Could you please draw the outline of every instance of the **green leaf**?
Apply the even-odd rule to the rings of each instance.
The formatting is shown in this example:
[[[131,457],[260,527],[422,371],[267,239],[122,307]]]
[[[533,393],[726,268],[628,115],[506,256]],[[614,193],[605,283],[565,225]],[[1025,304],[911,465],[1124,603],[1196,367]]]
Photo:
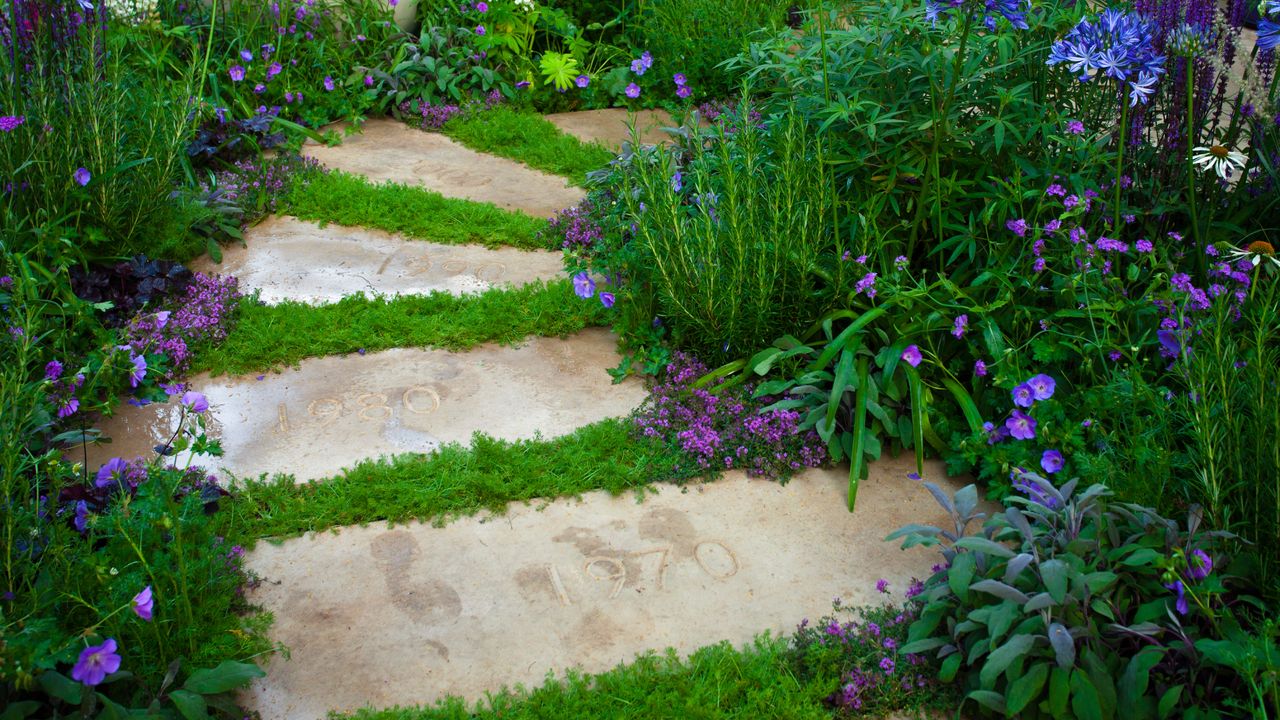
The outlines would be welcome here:
[[[50,670],[40,674],[37,679],[42,688],[51,696],[69,704],[78,705],[82,700],[84,688],[81,684],[70,679],[58,672]]]
[[[1015,556],[1014,551],[1004,544],[993,541],[981,536],[973,536],[963,537],[955,543],[955,547],[962,548],[987,554],[1002,558],[1011,558]]]
[[[0,715],[0,720],[22,720],[28,717],[40,709],[40,704],[34,701],[23,701],[9,704]]]
[[[1028,602],[1027,596],[1018,589],[999,581],[992,579],[984,579],[972,585],[970,589],[990,594],[1005,600],[1013,601],[1020,604]]]
[[[943,682],[952,682],[955,678],[960,667],[963,658],[960,653],[954,653],[943,660],[939,673],[939,679]]]
[[[1031,667],[1028,672],[1010,684],[1006,699],[1008,713],[1015,716],[1041,695],[1050,673],[1051,666],[1040,661]]]
[[[1055,622],[1050,624],[1047,632],[1051,647],[1054,649],[1057,663],[1060,668],[1066,670],[1074,666],[1076,655],[1074,640],[1067,628],[1060,623]]]
[[[999,676],[1005,672],[1013,662],[1023,657],[1032,647],[1035,639],[1029,635],[1014,635],[1000,647],[991,652],[982,668],[980,675],[981,687],[989,689],[994,688]]]
[[[1051,717],[1060,718],[1065,716],[1070,695],[1069,686],[1070,671],[1059,667],[1053,667],[1050,675],[1049,686],[1049,713]]]
[[[184,684],[184,688],[192,692],[204,695],[225,692],[248,684],[251,680],[265,676],[265,672],[255,664],[229,661],[221,662],[216,668],[197,670],[190,675]]]
[[[1118,709],[1121,717],[1131,720],[1138,720],[1148,712],[1141,701],[1148,691],[1150,670],[1163,658],[1164,650],[1149,646],[1131,658],[1121,676],[1118,688]]]
[[[203,696],[188,690],[180,689],[170,693],[169,698],[185,720],[205,720],[208,716],[208,706]]]
[[[989,709],[1002,715],[1007,715],[1006,705],[1004,697],[996,692],[985,690],[975,690],[969,693],[967,697],[976,701],[980,704]]]
[[[1012,626],[1014,622],[1020,615],[1019,606],[1015,601],[1006,600],[992,610],[988,624],[990,640],[993,644],[1000,641]]]
[[[907,366],[906,371],[911,399],[911,410],[913,434],[912,441],[916,459],[916,470],[919,475],[924,476],[924,443],[923,436],[925,424],[924,416],[926,412],[923,390],[923,384],[916,369]]]
[[[969,393],[952,378],[944,378],[942,382],[955,398],[972,432],[976,433],[981,431],[983,423],[981,414]]]
[[[1170,716],[1178,704],[1183,689],[1183,685],[1176,685],[1165,692],[1159,700],[1157,714],[1161,720]]]
[[[1055,558],[1041,562],[1039,568],[1042,579],[1047,590],[1056,603],[1060,604],[1065,601],[1068,585],[1068,567],[1063,560]]]
[[[976,556],[971,553],[959,553],[954,559],[951,567],[948,571],[948,584],[952,592],[963,602],[967,602],[970,585],[976,568]]]
[[[1121,564],[1131,567],[1136,567],[1144,565],[1151,565],[1160,559],[1162,555],[1154,549],[1148,548],[1140,548],[1121,561]]]
[[[1071,675],[1070,687],[1071,691],[1071,709],[1079,720],[1103,720],[1103,714],[1100,697],[1096,689],[1086,673],[1078,669]]]
[[[222,260],[222,254],[221,249],[218,243],[214,238],[211,237],[207,239],[206,246],[206,250],[213,262],[221,264]]]

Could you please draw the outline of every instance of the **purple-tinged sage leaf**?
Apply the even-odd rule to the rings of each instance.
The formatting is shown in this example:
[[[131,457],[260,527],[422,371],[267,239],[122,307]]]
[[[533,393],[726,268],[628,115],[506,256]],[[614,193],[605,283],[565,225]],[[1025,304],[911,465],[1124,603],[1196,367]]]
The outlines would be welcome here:
[[[1055,622],[1050,625],[1048,631],[1048,637],[1051,646],[1054,650],[1057,665],[1064,670],[1068,670],[1074,666],[1076,654],[1074,640],[1066,627],[1060,623]]]

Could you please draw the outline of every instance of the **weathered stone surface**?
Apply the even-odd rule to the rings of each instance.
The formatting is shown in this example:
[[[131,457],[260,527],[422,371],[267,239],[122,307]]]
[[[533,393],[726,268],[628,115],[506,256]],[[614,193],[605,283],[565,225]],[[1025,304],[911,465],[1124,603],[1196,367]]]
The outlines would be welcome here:
[[[196,462],[241,476],[288,472],[303,480],[327,477],[366,458],[410,452],[427,452],[448,441],[468,442],[476,430],[509,440],[566,434],[597,420],[627,414],[646,397],[642,384],[634,379],[615,386],[604,369],[618,364],[613,335],[595,328],[567,339],[533,338],[518,348],[487,345],[462,354],[440,350],[406,349],[304,360],[298,368],[257,376],[212,378],[202,374],[190,379],[191,388],[205,393],[210,403],[211,435],[220,439],[226,454],[221,458],[196,458]],[[102,422],[103,431],[114,442],[89,448],[90,469],[95,469],[111,457],[151,456],[153,446],[166,442],[176,428],[181,410],[172,403],[137,408],[123,405],[117,415]],[[79,449],[70,454],[79,460]]]
[[[544,117],[565,132],[584,142],[595,142],[612,149],[619,149],[623,142],[632,140],[629,124],[634,117],[636,129],[640,132],[640,141],[645,144],[658,144],[670,141],[670,136],[662,130],[677,124],[668,112],[653,110],[644,110],[633,113],[622,107],[551,114]]]
[[[287,300],[315,303],[333,302],[351,294],[409,294],[445,291],[456,295],[483,291],[500,285],[523,285],[540,279],[553,280],[563,273],[560,253],[545,251],[525,251],[512,248],[489,249],[471,245],[448,245],[405,239],[380,231],[331,225],[326,227],[285,216],[272,216],[245,231],[246,245],[235,244],[224,249],[222,263],[216,264],[204,257],[192,266],[197,270],[238,276],[243,291],[261,290],[261,300],[272,304]]]
[[[388,181],[424,187],[449,197],[491,203],[505,209],[519,211],[537,217],[550,217],[560,210],[577,204],[586,194],[581,189],[570,186],[564,178],[536,171],[511,160],[473,151],[441,134],[419,131],[390,118],[369,119],[358,134],[346,136],[342,144],[331,147],[308,143],[303,153],[315,158],[328,167],[362,175],[374,181]]]
[[[905,552],[881,539],[907,522],[942,522],[945,518],[927,490],[904,477],[915,465],[905,457],[873,464],[871,478],[861,485],[856,513],[845,511],[846,470],[810,471],[784,486],[734,473],[717,482],[683,488],[664,484],[643,501],[598,492],[537,507],[516,505],[505,516],[465,518],[443,527],[418,524],[388,528],[384,522],[257,546],[247,563],[264,581],[250,598],[276,615],[271,635],[291,648],[291,660],[271,659],[267,675],[242,698],[265,719],[323,717],[328,711],[427,703],[451,693],[475,699],[504,685],[539,684],[547,672],[577,666],[589,672],[603,671],[647,649],[675,648],[682,653],[725,639],[740,645],[766,629],[787,633],[804,617],[815,619],[830,611],[833,597],[856,603],[877,603],[875,580],[886,577],[898,599],[913,576],[925,577],[937,554],[919,547]],[[930,477],[942,479],[941,464],[930,464]]]

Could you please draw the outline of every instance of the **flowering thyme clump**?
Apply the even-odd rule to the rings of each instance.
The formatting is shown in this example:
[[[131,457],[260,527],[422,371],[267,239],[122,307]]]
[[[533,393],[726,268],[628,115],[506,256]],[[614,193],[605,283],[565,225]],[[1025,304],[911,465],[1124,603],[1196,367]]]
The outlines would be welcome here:
[[[768,398],[751,399],[752,387],[748,386],[714,394],[705,389],[693,387],[694,382],[708,372],[707,366],[685,353],[676,353],[663,381],[653,388],[649,398],[637,413],[634,421],[637,434],[672,445],[685,459],[674,469],[678,478],[713,470],[744,469],[753,475],[783,479],[804,468],[821,466],[828,461],[825,446],[815,432],[799,432],[800,414],[790,410],[758,411],[772,401]]]
[[[192,346],[225,339],[230,326],[233,312],[240,297],[237,278],[229,276],[222,277],[197,273],[181,298],[175,301],[172,309],[137,316],[130,323],[125,333],[128,346],[134,354],[161,353],[168,357],[171,364],[168,377],[178,377],[189,366]]]

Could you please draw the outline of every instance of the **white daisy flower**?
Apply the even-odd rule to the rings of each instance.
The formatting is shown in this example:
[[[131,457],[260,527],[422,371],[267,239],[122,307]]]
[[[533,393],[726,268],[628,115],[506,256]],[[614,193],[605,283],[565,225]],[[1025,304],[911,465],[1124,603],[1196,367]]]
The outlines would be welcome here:
[[[1197,146],[1193,148],[1192,161],[1196,166],[1203,170],[1210,170],[1216,173],[1220,178],[1227,179],[1235,172],[1243,169],[1247,161],[1247,157],[1242,153],[1219,144],[1215,144],[1208,146]]]
[[[1248,260],[1255,268],[1264,261],[1270,263],[1276,269],[1280,269],[1280,257],[1273,246],[1265,241],[1255,241],[1242,248],[1227,250],[1229,257]]]

